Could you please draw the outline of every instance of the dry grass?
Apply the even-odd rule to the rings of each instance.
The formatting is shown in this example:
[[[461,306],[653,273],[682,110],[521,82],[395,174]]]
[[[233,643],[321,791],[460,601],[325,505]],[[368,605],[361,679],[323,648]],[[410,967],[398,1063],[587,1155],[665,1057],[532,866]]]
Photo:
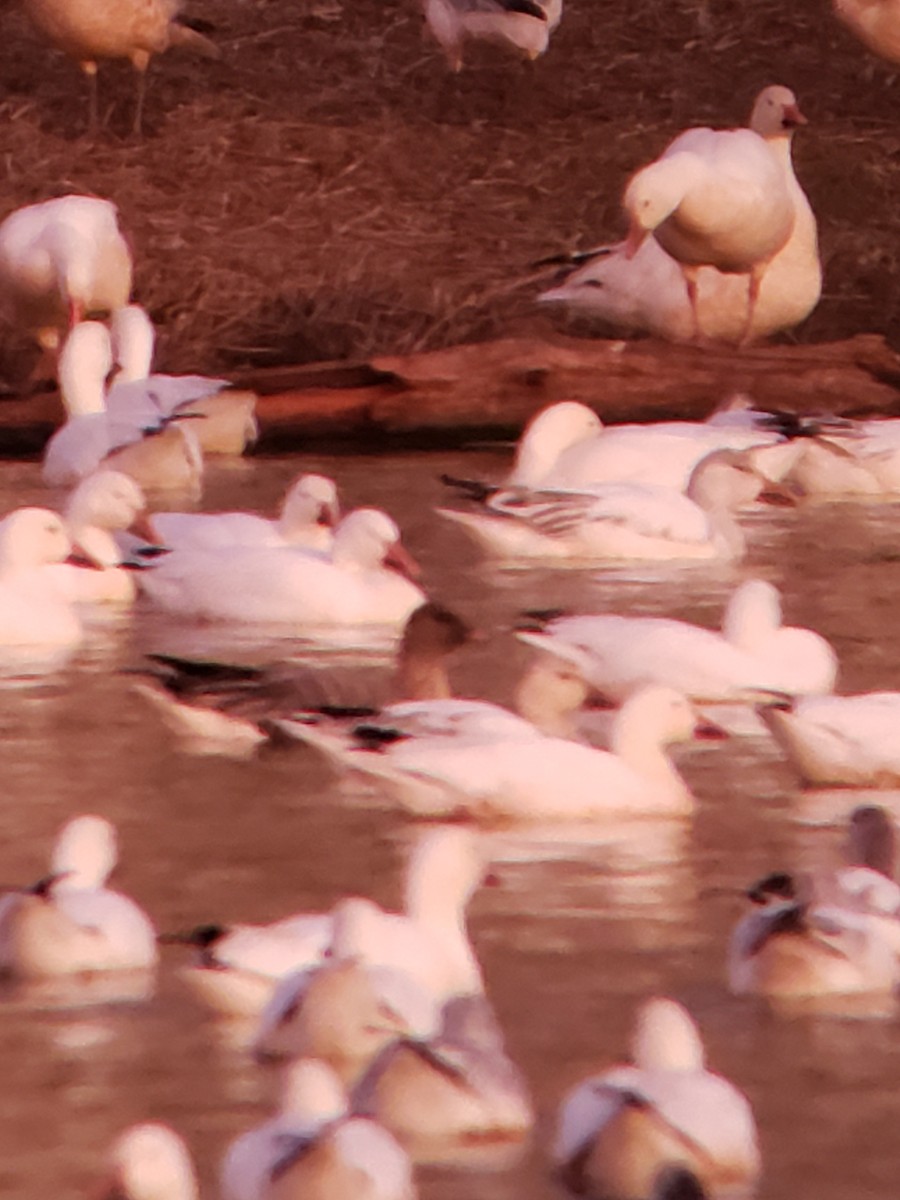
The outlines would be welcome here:
[[[568,11],[546,57],[534,65],[521,63],[487,47],[474,50],[468,70],[453,78],[423,33],[416,0],[193,0],[190,12],[213,21],[224,58],[217,64],[170,53],[151,68],[144,140],[129,137],[134,87],[127,64],[108,64],[101,72],[102,139],[83,138],[87,96],[77,68],[38,41],[15,3],[0,6],[0,212],[71,189],[115,199],[137,254],[137,293],[162,329],[161,365],[172,370],[332,358],[409,350],[544,326],[551,318],[535,311],[527,264],[546,253],[598,242],[621,232],[618,201],[624,178],[686,124],[739,122],[760,86],[777,80],[795,88],[813,124],[796,141],[797,166],[820,218],[827,295],[799,337],[827,339],[863,330],[884,332],[900,344],[900,221],[893,198],[900,192],[900,83],[832,20],[824,0],[668,0],[567,0]],[[18,375],[28,355],[10,331],[0,331],[0,375]]]

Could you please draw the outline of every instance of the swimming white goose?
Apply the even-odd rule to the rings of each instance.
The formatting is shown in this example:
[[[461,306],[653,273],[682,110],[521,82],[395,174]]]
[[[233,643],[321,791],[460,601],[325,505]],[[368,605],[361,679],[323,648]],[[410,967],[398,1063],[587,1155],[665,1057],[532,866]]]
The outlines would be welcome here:
[[[459,71],[463,64],[464,42],[469,39],[480,39],[508,44],[531,60],[546,52],[550,36],[559,24],[562,14],[562,0],[423,0],[425,16],[431,32],[442,48],[453,71]]]
[[[900,4],[895,0],[833,0],[833,8],[836,16],[874,53],[891,62],[900,62]]]
[[[806,697],[759,708],[760,714],[804,781],[814,786],[839,785],[861,787],[896,787],[900,782],[900,692],[875,692],[853,696]]]
[[[562,1101],[553,1152],[560,1178],[575,1192],[597,1198],[615,1195],[620,1200],[642,1200],[651,1194],[658,1195],[658,1177],[672,1167],[685,1168],[711,1196],[746,1191],[756,1183],[761,1167],[754,1116],[746,1098],[732,1083],[706,1069],[704,1049],[697,1028],[684,1008],[671,999],[653,998],[640,1007],[632,1047],[633,1064],[615,1067],[580,1084]]]
[[[168,1126],[158,1123],[142,1123],[130,1127],[117,1138],[110,1151],[108,1170],[96,1194],[96,1200],[198,1200],[199,1192],[191,1157],[182,1139]]]
[[[519,637],[540,649],[569,658],[603,694],[620,703],[641,686],[651,683],[676,687],[695,700],[714,701],[758,700],[762,692],[794,694],[830,692],[837,676],[837,657],[827,641],[814,631],[783,625],[778,590],[765,580],[747,580],[736,589],[727,603],[720,632],[668,618],[603,614],[552,618],[540,632],[521,632]]]
[[[189,421],[157,422],[151,431],[126,411],[108,412],[106,406],[106,378],[113,362],[109,331],[96,321],[84,321],[73,327],[60,353],[58,370],[60,390],[68,415],[66,423],[52,436],[45,449],[42,472],[45,482],[53,486],[71,486],[102,465],[131,475],[145,491],[174,490],[199,495],[203,472],[202,454]]]
[[[324,670],[305,664],[281,664],[265,669],[180,659],[164,655],[150,655],[153,665],[147,669],[148,680],[135,685],[135,690],[156,708],[163,720],[185,749],[194,753],[248,758],[276,732],[270,723],[277,718],[301,717],[315,723],[326,714],[358,721],[367,715],[374,716],[386,700],[433,700],[452,696],[446,660],[471,639],[471,629],[453,613],[430,601],[414,610],[406,622],[397,650],[392,680],[383,667]]]
[[[415,1200],[410,1160],[389,1132],[374,1121],[350,1115],[346,1094],[337,1076],[326,1064],[307,1058],[292,1065],[285,1075],[280,1111],[274,1117],[236,1139],[227,1150],[221,1167],[220,1182],[222,1200],[287,1200],[300,1196],[327,1200]]]
[[[891,418],[858,422],[847,422],[845,429],[826,429],[822,435],[803,439],[798,445],[798,451],[784,478],[800,490],[806,498],[814,500],[895,498],[900,492],[900,423]]]
[[[795,205],[782,160],[762,136],[750,129],[715,130],[695,127],[679,135],[654,162],[636,172],[626,188],[622,203],[631,223],[624,253],[632,256],[650,233],[681,266],[694,319],[694,336],[702,336],[697,300],[697,276],[700,266],[713,266],[727,274],[745,275],[748,281],[747,306],[742,342],[750,335],[760,284],[772,259],[788,242],[795,220]]]
[[[517,447],[514,465],[505,485],[533,489],[588,490],[601,483],[626,482],[674,488],[683,492],[700,460],[716,450],[742,451],[752,447],[773,446],[783,441],[779,433],[768,430],[682,421],[662,422],[645,425],[604,426],[597,415],[580,403],[566,401],[545,407],[526,426]]]
[[[49,654],[52,660],[59,652],[71,650],[81,641],[83,634],[81,623],[72,606],[46,572],[47,565],[63,562],[70,554],[71,544],[62,520],[56,513],[40,508],[23,508],[15,511],[0,521],[0,664],[4,667],[25,666]]]
[[[173,550],[218,550],[241,546],[270,547],[294,545],[302,548],[329,551],[333,541],[333,529],[340,517],[336,486],[332,480],[317,474],[303,474],[294,481],[284,497],[279,518],[272,520],[247,512],[188,513],[167,512],[156,514],[154,523],[165,546]]]
[[[399,529],[387,515],[375,509],[358,509],[343,518],[335,531],[331,553],[327,556],[293,547],[236,547],[219,551],[193,551],[166,555],[141,575],[140,583],[155,605],[192,619],[276,624],[300,630],[333,630],[342,626],[399,627],[427,597],[406,575],[418,570],[401,543]]]
[[[206,57],[218,58],[218,48],[207,38],[189,26],[180,14],[178,0],[149,0],[139,5],[122,0],[46,0],[27,0],[25,7],[35,27],[59,49],[79,64],[89,81],[89,132],[95,132],[98,122],[97,73],[99,59],[128,59],[137,73],[137,99],[133,130],[140,135],[147,70],[152,56],[175,46],[185,47]]]
[[[153,529],[145,517],[146,502],[139,486],[131,477],[120,472],[105,470],[87,476],[72,493],[66,503],[64,518],[78,561],[50,565],[45,569],[57,583],[66,597],[74,602],[127,604],[133,601],[137,593],[132,574],[121,567],[122,557],[112,534],[127,529],[148,538],[155,538]]]
[[[109,201],[89,196],[69,195],[17,209],[0,224],[0,299],[13,323],[28,330],[46,351],[56,351],[65,332],[89,313],[110,313],[127,304],[132,286],[132,261],[128,245],[119,228],[116,207]]]
[[[583,264],[561,283],[539,296],[540,302],[561,303],[630,331],[643,331],[675,341],[688,341],[695,335],[694,319],[680,266],[654,238],[646,238],[632,258],[627,255],[624,241],[573,257]],[[788,240],[771,260],[760,285],[749,331],[751,341],[797,325],[814,309],[821,293],[822,277],[815,216],[794,172],[791,157],[791,140],[796,125],[805,123],[791,90],[776,85],[763,90],[756,99],[748,127],[765,139],[783,169],[796,217]],[[737,343],[747,329],[747,288],[742,277],[720,272],[713,266],[700,266],[697,271],[697,311],[705,338]]]
[[[318,747],[342,769],[357,770],[379,781],[401,805],[421,814],[435,815],[460,812],[479,818],[548,819],[589,819],[611,815],[683,815],[692,812],[694,798],[664,751],[666,745],[714,730],[699,723],[696,713],[682,695],[670,688],[646,687],[633,694],[614,717],[610,753],[573,741],[575,716],[589,691],[580,673],[549,654],[536,663],[525,677],[526,717],[485,702],[447,700],[430,703],[388,706],[376,721],[348,731],[288,721],[279,723],[285,732]]]
[[[231,388],[227,380],[194,375],[182,376],[150,374],[156,334],[147,312],[140,305],[128,305],[113,313],[110,325],[113,358],[118,367],[106,396],[106,406],[111,413],[134,421],[137,426],[153,427],[163,418],[196,416],[191,426],[204,454],[239,455],[256,440],[258,429],[255,417],[256,396],[252,392]]]
[[[463,527],[485,553],[508,560],[535,558],[568,564],[619,559],[686,560],[736,559],[744,553],[745,537],[734,516],[734,511],[766,496],[770,481],[754,466],[755,449],[742,452],[719,450],[706,455],[692,471],[685,494],[669,487],[623,482],[597,485],[585,492],[502,489],[485,498],[486,511],[468,512],[440,508],[437,513]]]
[[[0,904],[0,969],[20,980],[117,970],[140,970],[154,967],[157,959],[156,935],[151,922],[134,901],[104,886],[117,860],[116,834],[110,823],[101,817],[84,815],[67,822],[56,839],[50,863],[50,874],[28,890],[8,894]]]
[[[397,914],[380,913],[380,922],[366,922],[366,943],[357,942],[355,952],[369,964],[407,970],[425,991],[440,998],[481,991],[481,974],[465,930],[465,909],[486,868],[472,834],[462,829],[432,829],[414,848],[408,862],[404,891],[404,912]],[[170,937],[202,946],[200,962],[181,973],[193,991],[214,1010],[225,1015],[258,1016],[273,996],[277,982],[321,963],[334,934],[331,914],[300,914],[266,926],[202,927],[194,935]],[[273,1027],[289,1008],[292,983],[271,1006]]]

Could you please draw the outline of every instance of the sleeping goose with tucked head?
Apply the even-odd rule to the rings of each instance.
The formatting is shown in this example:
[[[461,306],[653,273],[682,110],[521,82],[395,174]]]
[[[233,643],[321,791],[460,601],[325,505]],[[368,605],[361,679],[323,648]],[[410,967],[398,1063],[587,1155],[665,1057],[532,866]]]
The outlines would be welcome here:
[[[132,286],[132,259],[128,244],[118,225],[116,206],[109,201],[90,196],[68,195],[17,209],[0,224],[0,300],[12,323],[27,330],[47,352],[56,351],[68,330],[89,314],[110,314],[127,304]]]
[[[318,1200],[416,1200],[410,1160],[389,1132],[375,1121],[350,1115],[347,1096],[336,1074],[323,1062],[306,1058],[290,1066],[285,1076],[279,1113],[231,1143],[222,1162],[220,1180],[222,1200],[293,1200],[298,1196]]]
[[[796,218],[795,199],[781,158],[760,134],[751,129],[715,130],[695,127],[678,136],[654,162],[635,173],[625,191],[622,203],[631,224],[624,253],[633,257],[646,237],[653,235],[665,251],[680,264],[693,317],[694,337],[702,337],[698,300],[698,272],[702,266],[713,266],[723,273],[746,276],[748,284],[746,314],[740,340],[745,342],[751,335],[760,286],[770,264],[790,239]]]
[[[706,1068],[704,1048],[697,1028],[684,1008],[671,999],[654,998],[640,1006],[632,1048],[632,1065],[616,1067],[575,1087],[562,1102],[552,1154],[562,1181],[576,1193],[597,1199],[639,1200],[660,1194],[660,1177],[676,1168],[712,1195],[750,1190],[758,1179],[761,1165],[754,1118],[748,1100],[734,1085]],[[673,1194],[698,1195],[697,1190]]]
[[[47,572],[48,566],[62,564],[71,552],[71,542],[61,517],[47,509],[26,507],[16,510],[0,521],[0,668],[28,668],[39,663],[55,663],[59,655],[74,648],[82,640],[83,628],[70,600],[62,593],[57,582]]]
[[[428,27],[446,55],[450,67],[455,73],[462,68],[464,44],[468,39],[480,39],[509,45],[527,58],[535,59],[546,51],[550,36],[559,24],[562,14],[563,0],[422,0]]]
[[[623,242],[576,254],[569,260],[580,266],[560,284],[541,294],[540,302],[559,303],[629,331],[646,332],[675,341],[689,341],[695,334],[695,321],[681,268],[654,237],[647,237],[630,258]],[[761,280],[748,336],[752,341],[792,327],[806,318],[819,300],[822,282],[815,215],[796,177],[791,160],[791,138],[797,126],[805,123],[793,93],[787,88],[771,85],[758,94],[748,127],[764,139],[780,162],[794,203],[794,226],[786,243],[772,258]],[[696,309],[705,339],[737,343],[744,336],[747,325],[747,287],[743,278],[703,265],[696,270]]]
[[[0,968],[16,980],[30,980],[56,976],[120,970],[144,970],[154,967],[157,959],[156,936],[152,924],[133,900],[106,887],[106,882],[117,861],[116,834],[110,823],[99,816],[87,815],[74,818],[62,828],[53,848],[49,875],[30,888],[7,895],[0,904]]]

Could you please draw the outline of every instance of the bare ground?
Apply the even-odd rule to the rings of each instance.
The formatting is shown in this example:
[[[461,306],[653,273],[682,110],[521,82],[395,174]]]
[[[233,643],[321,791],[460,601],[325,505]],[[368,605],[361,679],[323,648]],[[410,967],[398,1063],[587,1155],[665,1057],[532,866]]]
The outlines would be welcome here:
[[[87,93],[78,68],[36,38],[17,2],[0,4],[0,211],[75,189],[116,201],[137,255],[137,294],[162,330],[159,365],[168,370],[212,369],[409,351],[512,332],[544,331],[565,322],[536,310],[529,263],[540,256],[620,236],[619,196],[627,175],[688,124],[740,124],[759,88],[773,81],[793,86],[812,124],[795,139],[797,169],[818,214],[826,274],[825,297],[797,337],[803,342],[880,331],[900,346],[900,85],[891,67],[874,59],[833,19],[824,0],[630,0],[571,0],[546,57],[526,64],[490,47],[474,47],[467,70],[454,78],[426,37],[416,0],[192,0],[190,14],[212,21],[223,56],[218,64],[170,52],[151,67],[143,140],[130,136],[135,87],[128,64],[105,64],[100,74],[103,135],[86,139]],[[27,368],[30,353],[12,331],[0,329],[0,378],[15,379]]]

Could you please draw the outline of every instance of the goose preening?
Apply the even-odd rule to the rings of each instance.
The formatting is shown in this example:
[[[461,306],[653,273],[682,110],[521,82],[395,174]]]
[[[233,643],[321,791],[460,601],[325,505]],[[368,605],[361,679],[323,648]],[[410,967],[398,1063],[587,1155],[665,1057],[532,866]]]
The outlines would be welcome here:
[[[149,919],[133,900],[106,887],[107,878],[115,866],[118,854],[115,831],[109,822],[99,816],[87,815],[74,818],[61,829],[53,848],[49,874],[29,888],[8,894],[0,903],[0,969],[19,981],[116,970],[145,970],[154,967],[157,959],[156,934]]]
[[[676,687],[697,701],[757,701],[766,692],[782,694],[823,693],[833,690],[837,672],[837,657],[828,642],[814,631],[783,625],[779,593],[773,585],[763,580],[747,580],[730,596],[719,632],[669,618],[605,614],[554,617],[537,630],[520,631],[519,637],[542,650],[571,659],[594,686],[619,703],[640,687],[650,683]]]
[[[872,52],[891,62],[900,62],[900,4],[895,0],[832,0],[835,14]]]
[[[744,278],[719,271],[715,266],[699,266],[696,273],[696,305],[699,322],[705,339],[736,343],[747,333],[752,341],[795,326],[811,313],[821,295],[822,275],[815,216],[794,173],[791,157],[791,138],[798,123],[804,123],[792,91],[773,85],[759,94],[751,114],[749,128],[764,139],[780,163],[794,206],[794,226],[787,241],[771,260],[763,276],[749,326],[747,320],[747,287]],[[695,321],[681,268],[655,238],[646,238],[631,258],[623,242],[573,256],[573,261],[583,264],[558,285],[539,295],[539,301],[563,304],[630,331],[646,332],[675,341],[689,341],[695,334]]]
[[[702,723],[684,696],[668,687],[646,687],[632,694],[613,719],[610,753],[574,741],[574,722],[590,691],[579,671],[555,656],[544,655],[533,665],[520,684],[517,701],[522,716],[487,702],[449,700],[388,706],[376,719],[349,729],[291,721],[278,722],[286,733],[321,749],[342,770],[358,771],[378,782],[402,806],[423,815],[460,814],[483,819],[548,819],[587,820],[606,816],[690,814],[694,806],[691,793],[665,752],[668,744],[721,732]]]
[[[67,330],[89,313],[112,313],[128,303],[132,285],[132,260],[128,244],[119,228],[116,207],[112,202],[91,196],[69,195],[17,209],[0,224],[0,300],[12,323],[27,330],[47,352],[57,350]]]
[[[189,619],[277,625],[298,631],[326,633],[344,627],[401,627],[413,611],[427,599],[410,577],[418,568],[400,541],[400,532],[389,516],[375,509],[358,509],[344,517],[336,529],[330,554],[326,555],[293,547],[236,546],[230,549],[171,553],[156,561],[141,577],[141,585],[155,605]]]
[[[238,546],[259,547],[293,546],[327,552],[331,549],[334,529],[341,517],[336,487],[332,479],[316,474],[303,474],[293,482],[283,498],[279,516],[275,520],[247,512],[186,513],[168,512],[156,514],[154,523],[166,548],[174,550],[223,550]]]
[[[797,453],[785,473],[784,480],[801,491],[805,499],[828,500],[845,498],[866,499],[896,498],[900,491],[900,422],[890,418],[846,423],[843,428],[823,429],[822,435],[804,439],[797,445]]]
[[[341,1081],[325,1063],[306,1058],[292,1065],[285,1075],[279,1112],[272,1118],[232,1142],[221,1164],[220,1185],[222,1200],[290,1200],[300,1196],[320,1200],[416,1200],[410,1160],[393,1136],[376,1121],[352,1115]]]
[[[146,502],[140,487],[131,477],[120,472],[104,470],[88,476],[75,488],[66,502],[64,517],[76,560],[50,565],[45,569],[59,585],[64,595],[73,602],[128,604],[136,598],[137,590],[132,573],[121,566],[123,560],[114,536],[118,532],[129,530],[136,536],[154,540],[155,534],[145,514]]]
[[[747,1098],[732,1083],[707,1069],[700,1032],[684,1008],[671,999],[653,998],[640,1007],[631,1048],[632,1065],[617,1066],[578,1085],[563,1099],[552,1153],[560,1177],[573,1192],[599,1200],[645,1200],[647,1196],[743,1194],[757,1182],[761,1166],[754,1117]],[[675,1168],[692,1178],[695,1191],[667,1192],[660,1190],[666,1174]]]
[[[140,416],[121,406],[110,412],[106,405],[106,380],[113,363],[111,340],[107,327],[96,321],[82,321],[72,329],[61,350],[58,368],[60,391],[67,413],[66,423],[53,434],[45,449],[42,471],[45,482],[52,486],[72,486],[101,465],[130,475],[146,491],[181,491],[198,496],[203,472],[202,454],[190,421],[157,419],[153,428],[146,428]]]
[[[739,921],[731,937],[728,960],[729,985],[735,993],[792,998],[863,992],[890,993],[900,981],[900,889],[895,880],[895,831],[889,815],[876,805],[856,808],[849,819],[843,865],[835,870],[795,876],[780,872],[766,876],[746,893],[754,908]]]
[[[161,420],[194,418],[192,428],[204,454],[241,455],[258,436],[255,410],[257,397],[253,392],[232,388],[227,380],[194,375],[180,376],[150,374],[155,343],[155,331],[147,311],[138,305],[129,305],[114,312],[110,322],[112,355],[118,368],[106,396],[106,407],[114,415],[132,420],[138,426],[153,426]]]
[[[769,479],[754,464],[755,450],[737,451],[717,450],[702,458],[691,474],[685,493],[663,486],[629,482],[598,484],[583,492],[506,488],[485,497],[483,511],[471,512],[442,508],[437,513],[466,529],[485,554],[511,561],[536,558],[564,565],[581,565],[595,561],[631,559],[694,561],[737,559],[745,552],[745,537],[734,515],[736,510],[774,493]]]
[[[432,830],[413,848],[406,870],[403,913],[366,913],[363,925],[351,924],[355,956],[368,964],[406,972],[421,989],[442,1001],[453,995],[479,993],[482,987],[480,971],[465,930],[465,910],[469,899],[485,873],[485,864],[470,832],[459,829]],[[306,969],[320,966],[334,935],[332,914],[298,914],[267,926],[203,927],[189,935],[169,935],[166,940],[191,942],[202,949],[198,961],[181,974],[196,995],[215,1011],[226,1016],[259,1016],[269,1004],[256,1042],[272,1053],[293,1018],[290,1006],[306,985]]]
[[[348,720],[375,714],[388,699],[409,701],[448,698],[452,693],[446,665],[449,657],[471,639],[471,630],[458,616],[441,606],[428,601],[414,610],[406,622],[397,650],[392,675],[385,668],[321,669],[300,663],[257,668],[179,659],[163,655],[152,655],[147,681],[135,685],[136,690],[153,705],[184,748],[192,752],[247,757],[272,736],[272,720],[304,714],[312,721],[346,712]]]
[[[128,59],[137,73],[137,98],[133,129],[139,135],[141,130],[147,68],[153,55],[177,46],[185,47],[208,58],[219,58],[219,50],[206,36],[189,26],[181,14],[179,0],[94,0],[26,0],[25,7],[36,28],[55,46],[79,64],[89,81],[89,131],[93,133],[98,124],[97,70],[99,61],[106,59]]]
[[[758,711],[775,738],[805,782],[814,786],[840,785],[854,787],[897,787],[900,782],[900,692],[875,692],[853,696],[800,697],[760,707]]]
[[[45,660],[55,661],[59,654],[73,649],[81,641],[83,634],[81,623],[71,603],[61,592],[58,584],[47,571],[48,564],[62,564],[71,551],[71,543],[62,519],[57,514],[43,508],[23,508],[15,511],[0,521],[0,664],[3,668],[22,667]]]
[[[109,1152],[107,1170],[96,1192],[96,1200],[198,1200],[198,1185],[191,1157],[182,1139],[169,1127],[160,1123],[150,1122],[131,1126],[116,1139]]]
[[[550,36],[559,24],[562,14],[563,0],[423,0],[426,21],[434,37],[444,51],[451,69],[456,72],[462,68],[464,43],[470,39],[480,39],[509,45],[529,59],[535,59],[546,51]]]
[[[760,286],[772,259],[785,247],[793,229],[796,215],[795,194],[789,183],[786,159],[765,138],[752,129],[715,130],[695,127],[679,135],[654,162],[636,172],[626,188],[622,203],[631,224],[623,253],[632,257],[650,234],[681,267],[693,319],[693,337],[703,337],[698,304],[698,271],[702,266],[713,266],[723,273],[746,276],[748,285],[744,323],[739,340],[744,343],[751,334]],[[795,100],[791,106],[780,106],[783,120],[802,121]]]

